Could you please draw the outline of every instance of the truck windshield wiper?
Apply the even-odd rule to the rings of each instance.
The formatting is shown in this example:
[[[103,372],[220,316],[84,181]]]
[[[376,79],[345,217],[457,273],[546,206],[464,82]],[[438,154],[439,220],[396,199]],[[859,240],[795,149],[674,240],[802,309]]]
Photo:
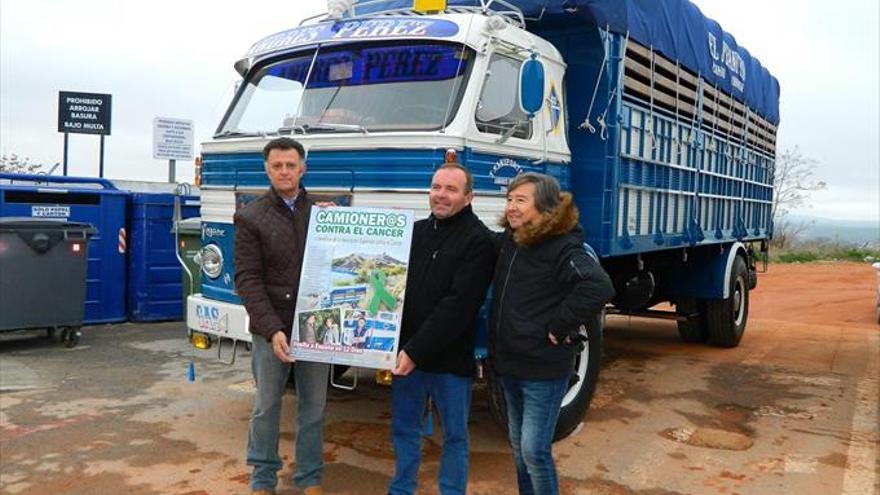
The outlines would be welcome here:
[[[247,132],[232,130],[225,130],[225,131],[218,133],[213,136],[214,139],[236,137],[256,137],[261,136],[264,134],[252,132]]]
[[[277,131],[278,134],[306,134],[306,126],[300,125],[293,125],[291,126],[284,126],[280,127]]]
[[[367,135],[369,132],[367,128],[358,124],[322,123],[315,124],[307,124],[301,125],[305,132],[322,131],[351,131],[360,132]]]

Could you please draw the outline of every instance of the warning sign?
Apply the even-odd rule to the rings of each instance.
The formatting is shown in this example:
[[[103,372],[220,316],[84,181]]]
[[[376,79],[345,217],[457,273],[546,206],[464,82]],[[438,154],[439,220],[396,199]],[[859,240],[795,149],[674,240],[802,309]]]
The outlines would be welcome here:
[[[193,156],[193,121],[189,120],[159,117],[153,119],[153,159],[180,160],[191,160]]]
[[[108,94],[84,93],[60,91],[59,95],[58,116],[58,132],[111,135],[111,108],[112,96]]]

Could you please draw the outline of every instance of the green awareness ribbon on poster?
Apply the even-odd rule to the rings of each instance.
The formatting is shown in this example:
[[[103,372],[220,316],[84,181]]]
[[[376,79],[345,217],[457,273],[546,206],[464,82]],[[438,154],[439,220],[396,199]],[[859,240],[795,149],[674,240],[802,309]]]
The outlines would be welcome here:
[[[380,304],[384,304],[389,311],[393,310],[397,300],[385,287],[386,277],[385,273],[378,269],[374,268],[370,273],[369,278],[369,282],[373,289],[373,296],[369,304],[368,310],[371,315],[375,315],[379,311]]]

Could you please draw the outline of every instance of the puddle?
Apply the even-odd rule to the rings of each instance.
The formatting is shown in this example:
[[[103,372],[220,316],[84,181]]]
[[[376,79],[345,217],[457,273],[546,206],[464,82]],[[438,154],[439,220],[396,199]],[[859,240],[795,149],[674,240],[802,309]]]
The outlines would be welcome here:
[[[341,421],[328,424],[325,428],[324,435],[325,441],[344,447],[350,448],[364,455],[384,459],[395,459],[391,442],[390,425],[363,422]],[[439,459],[440,449],[432,440],[422,438],[422,456],[423,462]]]
[[[815,457],[795,454],[786,455],[784,461],[784,469],[786,473],[811,474],[815,473],[817,469],[818,461]]]
[[[681,428],[669,429],[662,432],[663,436],[674,441],[692,446],[723,450],[742,451],[747,450],[752,447],[754,443],[752,439],[741,433],[712,428],[696,427],[683,427]]]
[[[677,442],[689,445],[715,449],[740,451],[749,449],[753,446],[754,429],[747,424],[755,418],[752,409],[736,404],[722,404],[715,407],[712,415],[703,415],[678,411],[693,424],[691,425],[664,430],[661,435]]]
[[[650,488],[638,490],[616,482],[595,476],[584,480],[580,480],[563,477],[560,481],[560,492],[569,495],[684,495],[680,492],[667,490],[659,488]]]
[[[815,416],[814,414],[806,411],[793,408],[781,407],[766,405],[760,407],[752,413],[756,416],[777,417],[800,420],[812,420]]]

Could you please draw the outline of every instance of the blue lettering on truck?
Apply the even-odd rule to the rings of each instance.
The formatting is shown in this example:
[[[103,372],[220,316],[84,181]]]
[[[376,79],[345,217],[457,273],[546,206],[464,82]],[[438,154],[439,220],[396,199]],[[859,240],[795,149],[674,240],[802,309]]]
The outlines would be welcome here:
[[[220,312],[218,308],[199,304],[200,305],[196,305],[196,313],[198,321],[199,330],[208,330],[216,332],[220,330]]]
[[[454,36],[459,32],[458,26],[453,22],[445,20],[402,18],[388,18],[383,19],[353,20],[321,25],[301,27],[274,34],[254,44],[245,56],[250,57],[291,47],[302,44],[331,40],[337,41],[346,40],[362,40],[388,38],[421,38],[444,38]]]

